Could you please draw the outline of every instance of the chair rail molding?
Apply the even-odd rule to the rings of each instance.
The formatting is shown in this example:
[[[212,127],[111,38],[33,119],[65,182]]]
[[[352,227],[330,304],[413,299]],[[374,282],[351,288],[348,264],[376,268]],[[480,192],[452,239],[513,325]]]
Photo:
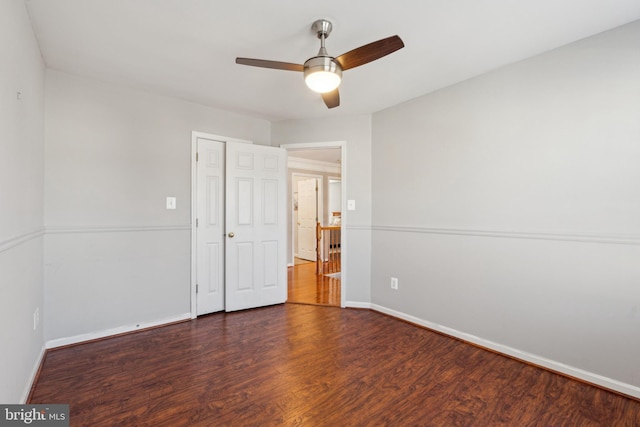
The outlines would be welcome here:
[[[137,232],[162,231],[168,231],[191,230],[191,225],[187,224],[180,224],[176,225],[153,226],[143,225],[108,226],[46,226],[46,234],[66,234],[89,233],[104,233]]]
[[[37,227],[32,229],[11,237],[4,240],[0,240],[0,253],[8,250],[21,244],[42,236],[45,234],[45,227]]]
[[[525,231],[488,230],[472,229],[453,229],[433,227],[399,226],[375,225],[371,229],[375,231],[392,232],[400,232],[447,235],[456,235],[482,237],[521,239],[549,240],[554,241],[566,241],[611,244],[640,245],[640,235],[630,234],[625,234],[581,233],[571,233],[567,232],[559,233],[549,233]]]

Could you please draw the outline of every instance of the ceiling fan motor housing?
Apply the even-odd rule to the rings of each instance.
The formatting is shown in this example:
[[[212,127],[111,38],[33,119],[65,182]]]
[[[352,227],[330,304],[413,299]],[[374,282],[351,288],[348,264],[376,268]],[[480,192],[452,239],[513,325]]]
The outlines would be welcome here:
[[[342,75],[342,68],[338,62],[333,58],[328,56],[318,56],[311,58],[304,63],[304,75],[305,81],[310,88],[315,91],[321,93],[329,92],[337,88],[340,83]]]

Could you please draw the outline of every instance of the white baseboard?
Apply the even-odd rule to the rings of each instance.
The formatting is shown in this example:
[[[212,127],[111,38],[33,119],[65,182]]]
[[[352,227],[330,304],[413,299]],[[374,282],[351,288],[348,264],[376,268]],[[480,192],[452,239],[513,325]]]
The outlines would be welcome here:
[[[46,350],[45,345],[43,345],[37,358],[35,362],[28,380],[26,384],[20,399],[20,404],[26,404],[30,393],[34,383],[36,379],[36,376],[43,362],[44,357]]]
[[[371,309],[372,307],[371,303],[365,302],[350,301],[346,301],[345,303],[345,307],[350,308],[352,308]]]
[[[371,309],[424,327],[462,340],[535,365],[608,389],[636,398],[640,398],[640,387],[625,383],[574,367],[549,359],[494,342],[422,319],[375,304],[371,304]]]
[[[184,313],[184,314],[169,318],[167,318],[153,322],[142,323],[134,325],[130,325],[99,331],[68,337],[51,340],[46,342],[46,348],[49,349],[88,341],[140,330],[172,323],[191,319],[191,313]]]

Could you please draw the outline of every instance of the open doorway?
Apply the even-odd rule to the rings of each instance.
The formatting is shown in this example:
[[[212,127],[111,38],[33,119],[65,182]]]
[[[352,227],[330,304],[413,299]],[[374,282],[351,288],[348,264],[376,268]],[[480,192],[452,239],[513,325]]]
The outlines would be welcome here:
[[[281,146],[288,150],[289,201],[290,211],[288,281],[289,293],[287,302],[337,306],[344,307],[345,279],[345,233],[340,233],[345,221],[343,210],[345,190],[344,151],[344,142],[330,143],[290,144]],[[334,268],[330,271],[326,268],[330,265]]]

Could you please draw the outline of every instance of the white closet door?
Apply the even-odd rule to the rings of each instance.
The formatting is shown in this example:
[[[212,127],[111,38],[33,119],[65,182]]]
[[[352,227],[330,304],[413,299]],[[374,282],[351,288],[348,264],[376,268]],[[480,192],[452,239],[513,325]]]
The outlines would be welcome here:
[[[197,197],[197,217],[198,225],[196,231],[196,282],[198,286],[196,298],[196,314],[200,315],[224,310],[224,290],[225,284],[224,275],[224,194],[225,172],[225,146],[223,142],[198,137],[197,144],[198,155],[196,191]]]
[[[226,142],[226,212],[225,216],[226,232],[225,269],[226,273],[225,298],[225,310],[230,311],[276,304],[285,302],[287,297],[286,242],[286,149],[230,142]]]

